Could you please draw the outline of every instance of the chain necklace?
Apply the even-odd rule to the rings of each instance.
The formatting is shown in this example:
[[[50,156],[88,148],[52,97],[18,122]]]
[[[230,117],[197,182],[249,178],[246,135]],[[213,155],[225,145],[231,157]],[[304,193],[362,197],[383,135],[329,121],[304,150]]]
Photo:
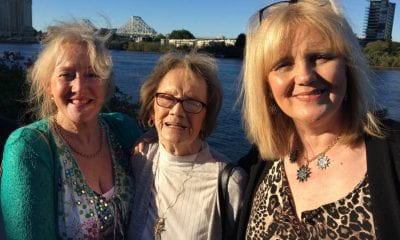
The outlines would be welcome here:
[[[155,174],[154,179],[154,184],[156,192],[156,197],[155,195],[157,207],[156,212],[157,210],[157,215],[153,229],[154,236],[156,240],[161,239],[161,235],[164,230],[165,232],[165,227],[166,215],[169,210],[174,207],[177,202],[179,198],[183,193],[185,189],[184,187],[186,182],[192,178],[193,176],[191,173],[193,172],[194,162],[191,167],[191,168],[187,173],[186,177],[182,183],[180,189],[175,198],[173,202],[167,206],[167,207],[160,215],[158,209],[161,209],[160,199],[161,198],[157,197],[159,192],[159,186],[157,186],[156,182],[156,178],[161,176],[160,175],[160,169],[159,165],[160,159],[160,152],[158,152],[158,157],[157,157]]]
[[[299,182],[303,182],[307,181],[311,174],[311,170],[309,166],[309,164],[315,160],[317,160],[316,164],[319,169],[324,170],[328,167],[330,163],[330,159],[326,154],[331,148],[335,146],[340,139],[340,136],[339,136],[335,138],[335,139],[328,147],[321,152],[311,158],[308,158],[303,155],[303,157],[306,161],[306,163],[301,165],[298,169],[297,172],[297,179]],[[295,149],[295,150],[291,152],[289,157],[291,162],[294,163],[297,161],[299,153],[299,149]]]
[[[58,120],[54,120],[55,126],[62,139],[66,142],[71,150],[75,153],[85,158],[93,158],[97,156],[102,150],[103,146],[103,139],[104,131],[101,123],[100,122],[98,123],[100,132],[100,142],[99,147],[94,153],[90,154],[83,153],[79,151],[74,147],[73,146],[66,136],[62,133],[62,130],[60,126],[57,121]]]

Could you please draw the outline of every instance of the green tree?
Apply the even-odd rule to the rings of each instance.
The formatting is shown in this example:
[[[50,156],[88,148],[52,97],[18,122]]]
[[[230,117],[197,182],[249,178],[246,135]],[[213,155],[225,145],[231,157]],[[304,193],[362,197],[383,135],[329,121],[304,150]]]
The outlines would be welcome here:
[[[195,39],[194,35],[190,32],[187,30],[183,29],[181,30],[174,30],[170,33],[169,38],[172,39]]]

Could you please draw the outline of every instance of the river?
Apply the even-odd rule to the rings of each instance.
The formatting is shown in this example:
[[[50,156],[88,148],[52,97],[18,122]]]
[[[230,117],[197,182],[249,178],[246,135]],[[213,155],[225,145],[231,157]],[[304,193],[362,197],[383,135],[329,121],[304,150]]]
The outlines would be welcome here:
[[[241,156],[247,152],[250,146],[244,135],[241,123],[240,109],[236,102],[239,90],[239,77],[242,61],[234,59],[218,59],[219,75],[224,93],[224,99],[222,108],[218,118],[217,126],[214,132],[208,139],[209,144],[234,161],[238,160]],[[161,54],[155,53],[129,52],[123,51],[111,51],[114,64],[114,73],[116,84],[123,92],[133,96],[134,101],[138,99],[139,88],[142,82],[151,71]],[[400,70],[376,70],[375,86],[377,93],[377,100],[380,105],[388,110],[388,116],[393,119],[400,120]],[[4,51],[10,51],[19,52],[26,57],[35,57],[41,48],[38,44],[0,44],[0,54]]]

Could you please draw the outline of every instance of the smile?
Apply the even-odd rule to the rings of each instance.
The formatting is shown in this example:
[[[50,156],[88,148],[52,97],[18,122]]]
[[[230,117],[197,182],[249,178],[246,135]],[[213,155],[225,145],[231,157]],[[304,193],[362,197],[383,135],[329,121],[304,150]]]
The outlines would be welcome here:
[[[73,105],[78,108],[81,108],[85,106],[86,105],[90,104],[95,101],[92,99],[69,99],[69,103]]]
[[[304,92],[297,94],[294,95],[295,98],[301,101],[307,102],[311,102],[319,100],[321,97],[326,91],[325,89],[315,89],[315,90],[307,92]]]
[[[182,130],[187,129],[187,127],[179,123],[174,123],[167,122],[163,123],[168,127],[175,128],[184,129]]]

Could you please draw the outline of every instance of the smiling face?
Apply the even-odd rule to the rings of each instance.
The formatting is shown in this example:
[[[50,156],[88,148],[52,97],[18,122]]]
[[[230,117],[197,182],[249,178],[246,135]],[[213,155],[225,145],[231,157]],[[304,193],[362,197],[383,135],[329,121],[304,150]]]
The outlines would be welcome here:
[[[176,155],[186,155],[195,153],[199,151],[201,147],[201,142],[199,134],[206,115],[206,108],[203,108],[200,112],[196,114],[185,112],[182,106],[182,103],[177,103],[171,108],[160,107],[154,100],[154,116],[152,116],[156,127],[160,143],[170,152]],[[207,103],[207,87],[205,81],[192,73],[188,70],[183,68],[175,68],[168,72],[162,79],[157,89],[157,93],[164,93],[169,94],[179,99],[191,99]]]
[[[57,107],[57,120],[60,122],[68,122],[76,124],[81,124],[96,120],[97,116],[101,109],[105,100],[106,92],[106,87],[95,73],[91,67],[89,58],[86,47],[78,44],[70,43],[66,43],[61,46],[60,53],[56,61],[55,67],[51,76],[50,93]]]
[[[327,126],[331,123],[340,124],[341,114],[341,107],[346,91],[347,82],[345,61],[330,48],[329,43],[319,32],[306,27],[302,27],[298,29],[289,51],[279,60],[275,63],[273,68],[268,75],[268,82],[276,103],[285,114],[292,118],[295,124],[311,124],[316,127],[320,124]]]

